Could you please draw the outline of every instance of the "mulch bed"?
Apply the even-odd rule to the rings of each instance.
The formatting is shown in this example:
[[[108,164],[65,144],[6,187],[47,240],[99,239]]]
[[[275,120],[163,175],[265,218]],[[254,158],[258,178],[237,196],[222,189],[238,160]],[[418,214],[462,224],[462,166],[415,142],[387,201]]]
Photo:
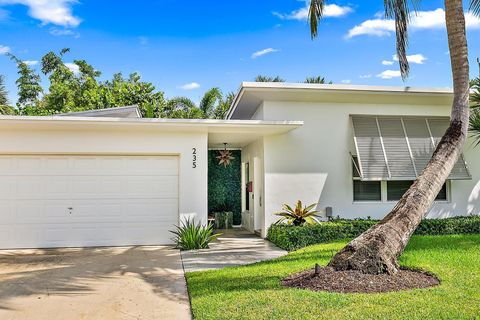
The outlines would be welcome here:
[[[426,272],[407,269],[403,268],[394,275],[382,274],[377,275],[367,274],[357,271],[336,271],[332,268],[328,267],[320,268],[319,274],[315,275],[314,269],[292,275],[282,280],[282,285],[290,287],[315,291],[323,291],[343,293],[371,293],[388,292],[408,290],[418,288],[426,288],[435,286],[440,284],[439,279],[433,275]]]

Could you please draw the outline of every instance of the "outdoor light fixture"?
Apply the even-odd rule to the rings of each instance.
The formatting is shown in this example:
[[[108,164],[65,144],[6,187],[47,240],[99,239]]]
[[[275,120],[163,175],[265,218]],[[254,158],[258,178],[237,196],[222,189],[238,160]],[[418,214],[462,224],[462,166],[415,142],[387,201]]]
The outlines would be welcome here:
[[[219,159],[219,165],[224,165],[222,166],[226,167],[231,164],[231,160],[236,159],[232,156],[232,152],[229,150],[227,150],[227,143],[224,143],[224,150],[220,150],[219,152],[219,156],[215,157],[218,159]]]

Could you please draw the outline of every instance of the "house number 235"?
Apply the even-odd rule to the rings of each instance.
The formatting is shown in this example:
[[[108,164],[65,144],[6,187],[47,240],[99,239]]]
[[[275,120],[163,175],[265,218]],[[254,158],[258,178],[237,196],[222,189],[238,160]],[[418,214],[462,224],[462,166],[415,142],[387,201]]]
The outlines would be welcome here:
[[[192,168],[196,168],[197,166],[197,150],[196,148],[192,148]]]

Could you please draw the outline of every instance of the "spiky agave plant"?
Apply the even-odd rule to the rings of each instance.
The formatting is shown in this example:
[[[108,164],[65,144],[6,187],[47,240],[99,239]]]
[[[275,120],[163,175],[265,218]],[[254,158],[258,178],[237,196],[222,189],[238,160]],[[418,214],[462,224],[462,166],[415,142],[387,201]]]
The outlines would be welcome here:
[[[281,217],[276,223],[284,223],[292,225],[299,226],[306,224],[314,224],[319,222],[317,219],[319,212],[312,209],[318,204],[312,204],[308,206],[303,207],[302,203],[299,199],[294,209],[287,204],[283,204],[283,211],[274,214]]]
[[[176,247],[181,250],[186,250],[205,249],[209,247],[209,243],[221,234],[214,234],[213,226],[211,224],[204,226],[200,223],[195,223],[194,219],[188,219],[182,222],[180,226],[176,226],[176,230],[170,232],[174,234],[174,238],[172,240],[176,243]]]

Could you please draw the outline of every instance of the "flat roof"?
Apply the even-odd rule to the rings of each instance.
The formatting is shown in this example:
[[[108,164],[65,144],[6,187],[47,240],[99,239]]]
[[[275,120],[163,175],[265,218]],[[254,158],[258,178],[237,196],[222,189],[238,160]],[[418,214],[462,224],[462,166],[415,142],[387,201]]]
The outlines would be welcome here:
[[[263,101],[282,101],[346,103],[386,103],[409,104],[450,104],[453,97],[453,90],[450,88],[427,88],[415,87],[383,86],[354,85],[346,84],[319,84],[297,83],[273,82],[243,82],[226,116],[227,119],[249,119]]]
[[[116,107],[100,109],[96,109],[83,111],[73,112],[58,114],[58,116],[71,117],[107,117],[128,118],[126,117],[133,118],[141,118],[141,114],[137,105],[132,105],[130,106]]]
[[[0,116],[0,130],[98,130],[152,130],[156,132],[173,133],[207,133],[209,146],[212,148],[223,147],[223,143],[228,143],[230,147],[240,148],[265,136],[286,133],[302,126],[304,121],[274,121],[252,120],[227,120],[205,119],[179,119],[149,118],[122,118],[100,117],[66,117],[58,116]]]

